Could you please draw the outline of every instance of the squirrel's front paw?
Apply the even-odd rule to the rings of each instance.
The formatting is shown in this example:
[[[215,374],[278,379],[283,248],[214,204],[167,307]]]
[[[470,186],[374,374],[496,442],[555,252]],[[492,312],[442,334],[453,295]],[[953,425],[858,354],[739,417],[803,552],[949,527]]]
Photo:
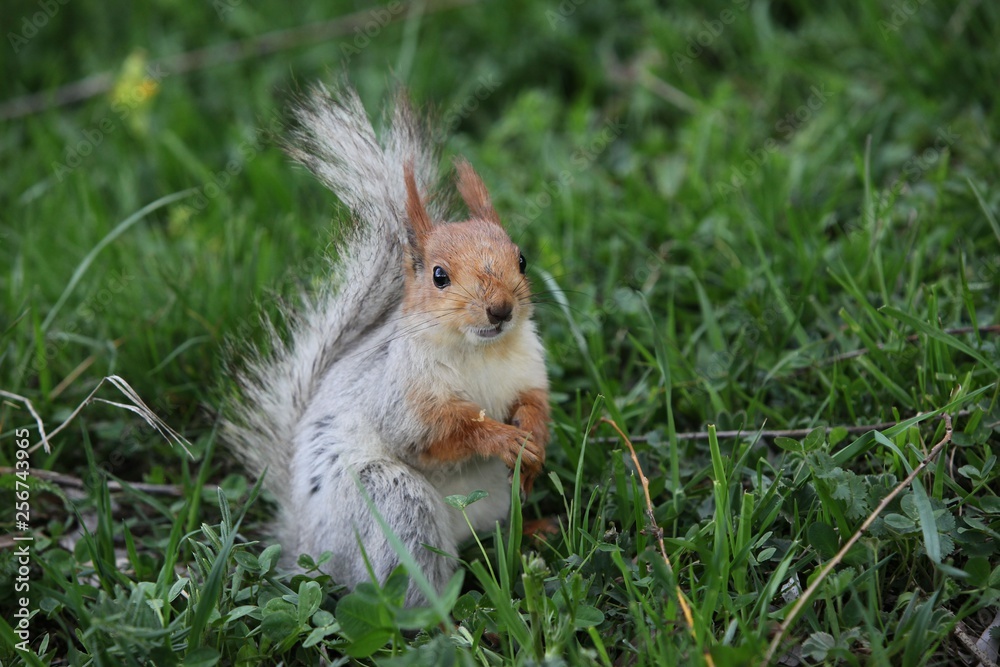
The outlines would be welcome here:
[[[521,472],[522,488],[529,492],[535,478],[540,473],[545,457],[544,447],[535,441],[531,433],[510,425],[498,424],[493,435],[495,454],[500,457],[509,468],[513,469],[520,454],[521,458]]]
[[[549,432],[547,424],[547,415],[542,413],[533,406],[529,405],[522,405],[515,410],[510,422],[513,426],[524,431],[530,432],[533,440],[541,449],[541,457],[544,463],[544,449],[549,439]]]

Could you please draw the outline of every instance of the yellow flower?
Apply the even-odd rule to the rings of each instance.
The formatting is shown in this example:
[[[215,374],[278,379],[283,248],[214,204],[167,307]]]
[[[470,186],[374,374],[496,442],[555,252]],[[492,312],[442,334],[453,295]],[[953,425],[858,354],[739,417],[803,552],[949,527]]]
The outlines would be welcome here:
[[[110,94],[112,109],[129,127],[135,133],[144,136],[148,133],[151,100],[159,92],[159,80],[149,75],[147,52],[141,49],[137,49],[127,56]]]

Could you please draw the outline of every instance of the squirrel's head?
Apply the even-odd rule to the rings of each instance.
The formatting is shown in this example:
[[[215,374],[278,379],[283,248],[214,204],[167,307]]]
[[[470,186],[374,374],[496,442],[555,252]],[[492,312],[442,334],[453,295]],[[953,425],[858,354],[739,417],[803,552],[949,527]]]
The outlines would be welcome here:
[[[417,189],[411,166],[403,168],[408,197],[406,204],[410,242],[410,256],[406,273],[405,312],[427,319],[415,325],[421,331],[474,344],[492,345],[506,338],[508,333],[530,318],[532,309],[530,287],[525,274],[526,260],[503,227],[482,181],[466,160],[456,160],[458,190],[472,215],[468,221],[450,223],[431,220]]]

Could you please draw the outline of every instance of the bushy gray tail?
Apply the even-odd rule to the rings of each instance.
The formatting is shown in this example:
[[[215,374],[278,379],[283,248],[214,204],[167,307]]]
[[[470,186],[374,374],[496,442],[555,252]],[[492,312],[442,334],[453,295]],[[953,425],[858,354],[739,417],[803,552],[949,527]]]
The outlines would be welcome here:
[[[287,150],[292,157],[307,167],[351,209],[353,220],[331,263],[331,276],[317,292],[303,296],[301,306],[286,312],[288,335],[282,338],[270,323],[265,323],[269,333],[268,351],[253,350],[237,377],[241,396],[230,405],[226,425],[227,440],[252,473],[259,475],[267,469],[265,484],[284,506],[289,506],[293,434],[319,382],[339,356],[392,313],[402,298],[404,257],[406,248],[404,163],[411,162],[418,185],[423,193],[437,192],[438,152],[426,142],[430,134],[401,92],[394,106],[385,116],[387,126],[380,143],[356,91],[344,83],[332,92],[317,86],[294,111],[295,124]],[[427,204],[433,218],[441,219],[445,211],[434,197]]]

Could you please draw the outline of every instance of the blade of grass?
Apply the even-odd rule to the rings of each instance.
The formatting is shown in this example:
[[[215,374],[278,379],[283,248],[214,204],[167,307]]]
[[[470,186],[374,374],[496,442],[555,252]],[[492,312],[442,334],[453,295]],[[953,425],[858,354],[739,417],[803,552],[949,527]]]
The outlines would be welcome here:
[[[794,624],[799,615],[828,576],[878,517],[899,493],[909,486],[923,469],[936,458],[947,443],[951,441],[952,433],[951,419],[949,413],[943,413],[946,431],[944,437],[933,447],[927,455],[911,472],[908,476],[888,493],[852,536],[844,544],[838,553],[823,567],[807,589],[798,599],[785,617],[767,650],[764,664],[770,664],[787,633]]]
[[[990,360],[978,351],[955,337],[944,332],[919,319],[892,306],[883,306],[879,311],[905,324],[935,340],[962,352],[983,364],[994,376],[1000,375],[1000,369]]]
[[[997,239],[1000,243],[1000,223],[997,219],[992,210],[982,196],[978,189],[975,185],[971,178],[966,178],[967,182],[974,194],[978,203]]]
[[[74,272],[70,280],[42,323],[41,328],[43,333],[47,332],[52,322],[58,314],[65,302],[76,287],[83,275],[100,252],[137,222],[152,212],[195,193],[198,189],[190,188],[160,198],[148,204],[118,224],[87,253]]]

